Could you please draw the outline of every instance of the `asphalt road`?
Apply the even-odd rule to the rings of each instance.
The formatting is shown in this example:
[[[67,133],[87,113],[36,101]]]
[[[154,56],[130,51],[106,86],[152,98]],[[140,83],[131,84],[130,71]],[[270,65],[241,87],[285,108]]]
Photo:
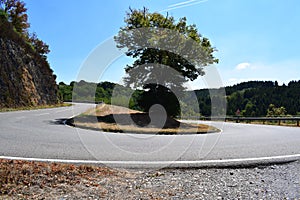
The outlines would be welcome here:
[[[217,133],[201,135],[181,135],[177,136],[155,135],[145,135],[114,133],[108,133],[74,128],[57,123],[58,121],[78,114],[95,105],[88,104],[78,104],[68,107],[27,111],[21,111],[0,113],[0,157],[14,157],[63,160],[96,163],[119,166],[145,167],[149,166],[160,167],[164,166],[187,167],[191,167],[206,166],[251,164],[290,161],[300,159],[300,128],[259,125],[213,122],[204,122],[222,129],[222,133]]]

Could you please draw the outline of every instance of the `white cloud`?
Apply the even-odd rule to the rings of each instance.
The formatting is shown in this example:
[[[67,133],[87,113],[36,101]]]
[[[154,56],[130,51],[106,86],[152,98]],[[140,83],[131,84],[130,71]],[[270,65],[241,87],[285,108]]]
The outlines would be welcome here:
[[[248,63],[244,62],[246,63],[241,63],[236,66],[236,70],[243,70],[250,67],[250,63]]]
[[[300,59],[295,59],[293,60],[283,60],[279,62],[257,62],[253,61],[249,62],[250,66],[247,67],[247,64],[243,66],[241,62],[239,65],[241,66],[229,64],[231,63],[226,63],[226,65],[218,65],[218,69],[220,70],[220,74],[223,80],[225,86],[228,86],[248,81],[278,81],[279,85],[284,84],[282,83],[288,84],[292,80],[300,80],[300,69],[299,71],[300,63]]]
[[[221,86],[231,86],[242,82],[255,81],[278,81],[279,85],[286,84],[293,80],[300,81],[300,69],[299,71],[300,64],[300,60],[287,60],[283,61],[274,63],[270,62],[258,62],[240,63],[239,70],[237,69],[238,65],[233,70],[231,66],[227,68],[221,65],[213,66],[209,66],[205,68],[206,75],[200,77],[193,82],[189,82],[186,86],[190,89],[217,88]]]

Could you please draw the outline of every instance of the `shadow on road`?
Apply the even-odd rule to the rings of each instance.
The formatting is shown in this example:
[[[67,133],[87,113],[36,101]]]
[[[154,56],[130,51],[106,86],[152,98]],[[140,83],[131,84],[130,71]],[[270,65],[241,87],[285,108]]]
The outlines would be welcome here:
[[[66,120],[67,122],[68,118],[63,118],[59,119],[56,119],[52,121],[49,121],[49,124],[52,125],[66,125]]]

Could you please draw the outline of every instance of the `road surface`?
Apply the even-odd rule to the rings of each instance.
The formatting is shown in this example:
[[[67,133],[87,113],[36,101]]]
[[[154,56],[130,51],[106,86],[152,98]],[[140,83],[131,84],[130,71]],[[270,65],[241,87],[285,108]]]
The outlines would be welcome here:
[[[27,111],[21,111],[0,113],[0,158],[8,157],[27,158],[34,160],[66,161],[84,163],[101,163],[109,165],[121,166],[144,167],[152,166],[159,167],[167,166],[184,167],[196,167],[207,166],[252,164],[274,162],[278,162],[296,160],[300,158],[300,127],[285,127],[261,125],[243,124],[215,122],[204,122],[222,129],[222,133],[218,133],[199,135],[181,135],[177,136],[157,135],[145,135],[114,133],[108,133],[74,128],[57,123],[62,120],[78,114],[95,105],[88,104],[75,104],[74,106],[68,107]]]

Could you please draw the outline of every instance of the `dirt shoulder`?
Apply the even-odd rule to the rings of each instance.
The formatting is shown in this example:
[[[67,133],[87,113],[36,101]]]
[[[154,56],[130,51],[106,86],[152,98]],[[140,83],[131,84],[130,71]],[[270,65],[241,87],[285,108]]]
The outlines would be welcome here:
[[[144,170],[136,170],[112,169],[104,167],[91,166],[87,165],[78,165],[6,160],[0,159],[0,199],[104,199],[215,199],[300,199],[300,193],[299,175],[300,161],[283,165],[274,165],[249,168],[219,169],[215,168],[207,169],[162,169],[154,171]]]

